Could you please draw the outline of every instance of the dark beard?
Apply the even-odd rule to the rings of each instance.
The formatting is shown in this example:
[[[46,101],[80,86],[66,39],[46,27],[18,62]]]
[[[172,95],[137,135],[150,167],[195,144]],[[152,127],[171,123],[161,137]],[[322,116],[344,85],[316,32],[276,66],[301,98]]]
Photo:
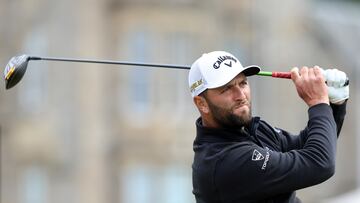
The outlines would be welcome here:
[[[249,114],[241,116],[239,116],[233,113],[231,109],[227,109],[217,106],[207,99],[205,98],[207,102],[214,119],[218,124],[224,128],[240,128],[244,126],[249,126],[251,122],[252,118],[251,105],[250,106]]]

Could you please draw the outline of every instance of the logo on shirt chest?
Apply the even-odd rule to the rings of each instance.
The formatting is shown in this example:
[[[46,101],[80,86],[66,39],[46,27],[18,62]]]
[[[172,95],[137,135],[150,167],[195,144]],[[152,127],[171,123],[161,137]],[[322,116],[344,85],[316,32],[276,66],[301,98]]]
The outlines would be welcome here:
[[[259,161],[264,159],[264,157],[260,152],[255,149],[253,152],[252,159],[254,161]]]
[[[270,155],[269,151],[270,151],[268,147],[265,147],[266,151],[266,152],[265,156],[257,150],[255,148],[252,155],[252,161],[259,161],[264,160],[264,161],[261,168],[263,170],[265,170],[268,162],[269,160]]]

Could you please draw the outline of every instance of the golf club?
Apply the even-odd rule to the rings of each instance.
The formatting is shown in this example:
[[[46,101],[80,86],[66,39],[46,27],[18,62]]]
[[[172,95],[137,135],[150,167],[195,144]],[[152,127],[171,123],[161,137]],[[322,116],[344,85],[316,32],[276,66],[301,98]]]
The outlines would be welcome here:
[[[12,57],[6,66],[4,72],[5,85],[6,89],[10,89],[14,86],[21,80],[25,73],[30,60],[36,60],[57,61],[70,62],[93,63],[107,64],[120,65],[136,66],[155,67],[161,68],[182,69],[190,69],[190,66],[184,65],[164,64],[150,63],[146,63],[123,61],[102,60],[84,59],[65,58],[51,57],[43,57],[35,56],[21,55]],[[256,75],[264,76],[268,76],[278,78],[284,78],[291,79],[291,75],[290,72],[275,72],[261,71]],[[347,80],[344,86],[348,85],[349,81]]]

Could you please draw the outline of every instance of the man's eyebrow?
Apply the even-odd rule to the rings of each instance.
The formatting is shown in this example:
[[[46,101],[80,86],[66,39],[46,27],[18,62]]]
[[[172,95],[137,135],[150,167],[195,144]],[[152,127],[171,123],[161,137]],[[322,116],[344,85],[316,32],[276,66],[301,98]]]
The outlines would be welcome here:
[[[248,81],[247,77],[243,77],[245,78],[239,79],[234,81],[234,83],[238,83],[247,82]]]
[[[232,82],[234,81],[230,82],[220,87],[223,89],[223,88],[227,88],[233,86],[234,86],[234,82]]]
[[[230,82],[218,88],[219,91],[222,91],[226,89],[230,88],[234,86],[233,82]]]

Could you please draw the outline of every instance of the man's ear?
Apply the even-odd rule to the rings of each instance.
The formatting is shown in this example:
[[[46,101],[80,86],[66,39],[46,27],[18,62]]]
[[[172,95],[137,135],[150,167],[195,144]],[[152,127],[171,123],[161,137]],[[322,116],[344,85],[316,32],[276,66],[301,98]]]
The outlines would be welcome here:
[[[198,109],[201,113],[208,114],[210,110],[209,109],[208,103],[207,102],[205,98],[201,96],[195,96],[193,99],[194,102]]]

